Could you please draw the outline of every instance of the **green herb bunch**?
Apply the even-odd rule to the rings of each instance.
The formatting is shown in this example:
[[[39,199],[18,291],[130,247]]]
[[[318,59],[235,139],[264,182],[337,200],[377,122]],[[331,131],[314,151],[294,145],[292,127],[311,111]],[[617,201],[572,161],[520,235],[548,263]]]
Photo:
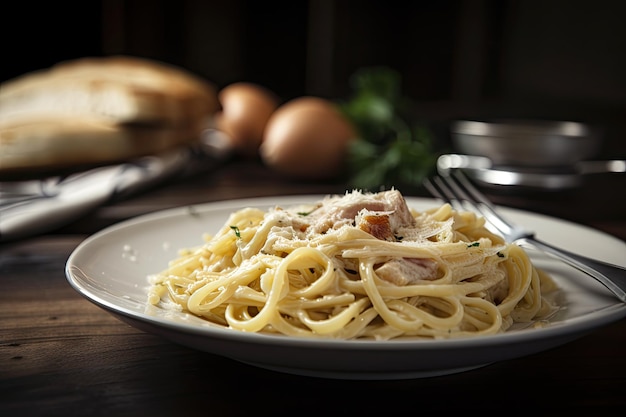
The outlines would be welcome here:
[[[393,187],[407,192],[421,187],[422,182],[434,169],[437,155],[434,149],[432,133],[424,122],[417,121],[413,114],[414,108],[412,101],[402,94],[400,74],[386,66],[360,69],[350,77],[350,84],[353,94],[347,101],[339,104],[340,108],[357,130],[359,137],[349,148],[347,170],[349,186],[358,189],[376,191]]]

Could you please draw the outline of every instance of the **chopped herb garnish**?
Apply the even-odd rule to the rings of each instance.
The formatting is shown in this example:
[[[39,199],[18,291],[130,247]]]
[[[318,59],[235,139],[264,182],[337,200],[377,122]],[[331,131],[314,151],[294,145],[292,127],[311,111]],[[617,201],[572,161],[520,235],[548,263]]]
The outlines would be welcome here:
[[[230,228],[234,231],[237,238],[241,238],[241,236],[239,228],[237,226],[231,225]]]
[[[481,244],[478,242],[474,242],[466,246],[469,248],[472,247],[477,247]]]
[[[499,252],[497,252],[497,256],[501,258],[504,258],[505,256],[503,253]]]
[[[297,212],[298,215],[303,216],[307,216],[313,212],[311,211],[309,212]]]

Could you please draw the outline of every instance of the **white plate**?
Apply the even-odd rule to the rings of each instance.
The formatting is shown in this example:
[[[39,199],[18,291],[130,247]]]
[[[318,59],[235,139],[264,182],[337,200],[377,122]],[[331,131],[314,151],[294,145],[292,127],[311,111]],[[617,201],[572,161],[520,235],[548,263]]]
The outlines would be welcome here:
[[[335,340],[316,340],[241,332],[210,324],[194,316],[147,306],[147,276],[166,267],[168,261],[176,257],[178,249],[199,245],[204,232],[212,233],[222,226],[231,212],[243,207],[267,208],[276,205],[288,206],[318,200],[322,196],[291,196],[227,201],[177,208],[146,215],[117,224],[91,236],[78,246],[67,261],[66,272],[69,283],[84,297],[136,328],[159,335],[182,345],[264,368],[300,375],[350,379],[407,379],[449,374],[469,370],[496,362],[528,355],[567,343],[626,316],[626,304],[619,302],[605,287],[568,266],[538,254],[532,254],[534,263],[552,274],[563,292],[566,304],[564,309],[551,318],[548,327],[512,330],[505,333],[486,337],[440,340],[347,341]],[[511,219],[534,228],[542,238],[570,250],[620,265],[626,265],[626,243],[607,234],[562,220],[516,210],[502,209]],[[410,205],[421,210],[441,204],[435,200],[407,198]]]

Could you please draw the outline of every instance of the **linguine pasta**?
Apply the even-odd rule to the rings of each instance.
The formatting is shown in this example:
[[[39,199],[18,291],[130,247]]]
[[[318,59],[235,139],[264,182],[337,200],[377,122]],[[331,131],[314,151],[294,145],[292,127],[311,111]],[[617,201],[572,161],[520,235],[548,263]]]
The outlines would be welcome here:
[[[329,196],[314,204],[287,208],[276,207],[266,211],[255,208],[245,208],[232,213],[221,229],[198,247],[182,250],[166,269],[150,277],[149,304],[171,306],[218,324],[241,331],[271,333],[303,337],[386,340],[402,337],[445,338],[493,334],[505,331],[515,323],[529,323],[544,318],[555,309],[545,295],[556,288],[550,277],[534,266],[525,251],[489,231],[483,219],[470,212],[460,212],[445,204],[420,212],[411,209],[397,189],[378,193],[350,192],[343,195]]]

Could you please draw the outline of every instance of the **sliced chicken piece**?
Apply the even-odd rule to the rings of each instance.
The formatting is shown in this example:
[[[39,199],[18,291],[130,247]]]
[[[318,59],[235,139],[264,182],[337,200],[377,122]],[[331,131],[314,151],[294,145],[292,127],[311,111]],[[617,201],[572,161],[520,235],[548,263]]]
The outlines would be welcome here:
[[[340,197],[325,199],[321,207],[310,214],[311,229],[312,233],[324,233],[331,229],[337,229],[345,225],[356,225],[363,221],[363,231],[368,227],[375,229],[380,226],[385,228],[389,227],[392,232],[398,228],[414,225],[415,221],[401,193],[395,189],[374,194],[365,194],[356,192]],[[378,214],[388,216],[383,220],[372,217],[369,222],[358,217],[364,215],[371,216]],[[386,238],[388,234],[381,234]],[[370,223],[369,227],[364,223]]]
[[[433,280],[437,279],[438,266],[435,260],[423,258],[397,258],[389,261],[378,267],[375,271],[379,278],[396,285],[401,286],[410,285],[422,280]]]

